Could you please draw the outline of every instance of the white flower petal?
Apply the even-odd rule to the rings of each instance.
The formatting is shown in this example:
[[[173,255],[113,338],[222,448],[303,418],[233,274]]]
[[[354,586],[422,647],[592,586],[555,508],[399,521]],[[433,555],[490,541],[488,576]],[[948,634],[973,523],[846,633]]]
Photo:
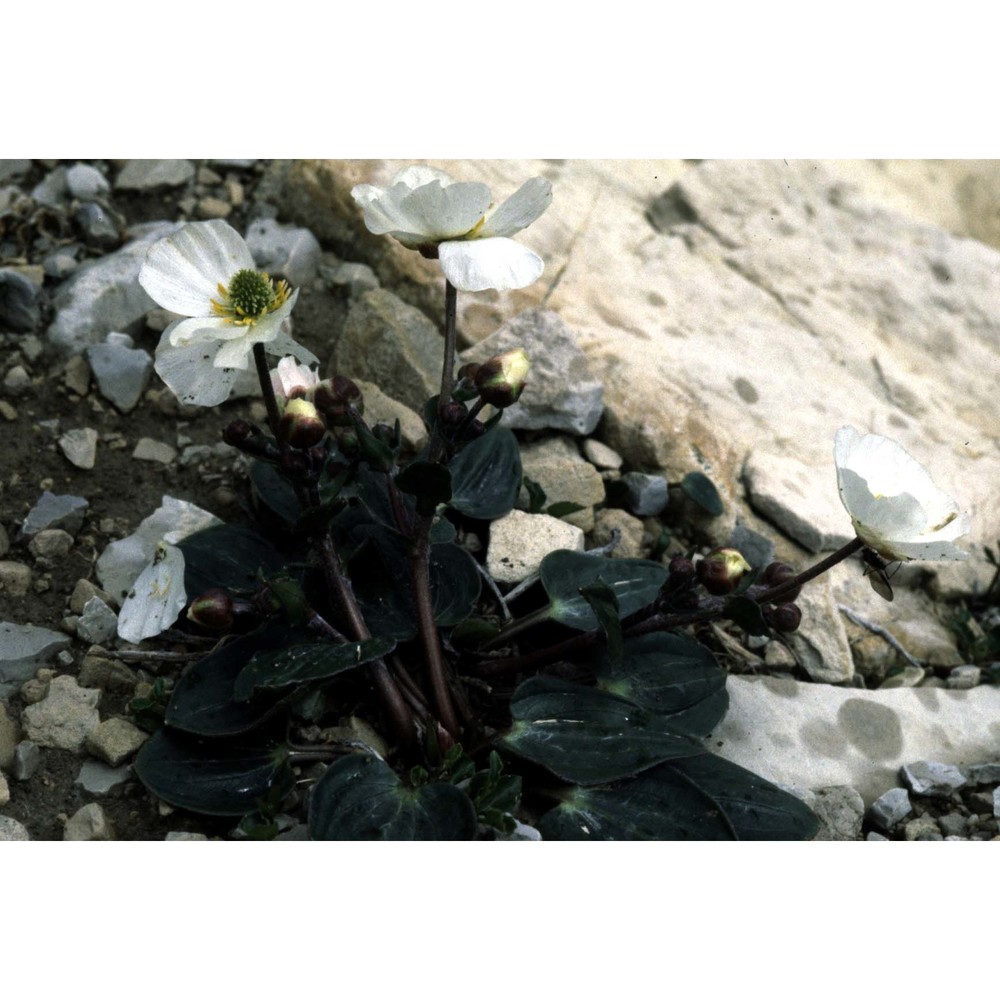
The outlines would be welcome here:
[[[214,406],[227,400],[240,373],[239,369],[219,368],[214,366],[215,357],[223,342],[219,341],[196,342],[183,346],[174,346],[170,344],[165,332],[157,348],[154,367],[160,377],[182,403],[191,405]]]
[[[919,559],[930,560],[963,559],[969,555],[952,543],[970,530],[970,520],[960,509],[956,501],[937,487],[924,467],[895,442],[879,435],[861,435],[850,426],[838,430],[835,441],[835,455],[839,492],[859,539],[886,559],[895,560]]]
[[[445,186],[436,180],[416,188],[402,199],[400,206],[407,224],[393,226],[397,230],[403,229],[415,233],[426,234],[433,242],[465,235],[481,221],[491,202],[491,194],[487,185],[475,182],[455,183]]]
[[[318,385],[319,378],[316,372],[311,368],[305,365],[299,365],[293,356],[289,355],[281,358],[276,367],[271,373],[271,383],[276,395],[287,399],[291,392],[298,390],[307,391]]]
[[[212,364],[215,368],[247,370],[250,366],[250,360],[254,344],[258,342],[259,329],[255,326],[247,328],[243,337],[238,340],[228,340],[220,343]]]
[[[234,329],[223,317],[193,317],[187,319],[175,321],[165,329],[164,336],[168,339],[172,346],[186,346],[191,343],[215,340],[228,339],[228,332]]]
[[[185,563],[182,551],[173,545],[162,542],[157,545],[153,560],[140,574],[122,605],[118,621],[118,635],[129,642],[137,643],[160,634],[174,623],[187,602],[184,586]]]
[[[212,314],[211,300],[218,297],[218,284],[227,285],[234,274],[244,268],[256,268],[247,245],[236,231],[224,221],[216,219],[187,225],[177,232],[159,241],[150,249],[139,275],[139,283],[157,304],[183,316],[208,316]]]
[[[525,182],[514,194],[488,215],[480,233],[481,238],[510,236],[531,224],[548,208],[552,200],[552,186],[550,182],[541,177],[535,177]]]
[[[438,181],[445,187],[456,182],[446,171],[424,165],[418,164],[409,166],[398,172],[391,181],[391,186],[401,184],[412,190],[433,181]]]
[[[538,255],[511,239],[496,237],[487,239],[444,242],[439,247],[440,263],[447,279],[458,289],[464,291],[481,291],[487,289],[505,290],[522,288],[534,282],[542,274],[544,263]]]

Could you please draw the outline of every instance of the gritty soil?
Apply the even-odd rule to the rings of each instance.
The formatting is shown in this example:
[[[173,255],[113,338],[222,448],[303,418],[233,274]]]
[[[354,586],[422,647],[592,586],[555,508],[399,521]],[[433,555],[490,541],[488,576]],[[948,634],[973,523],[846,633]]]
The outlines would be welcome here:
[[[101,396],[92,380],[86,395],[75,394],[65,383],[66,357],[56,355],[46,343],[43,354],[29,362],[21,360],[32,376],[31,386],[14,396],[0,388],[0,396],[17,411],[13,419],[0,418],[0,520],[13,545],[6,557],[32,566],[32,587],[24,597],[0,591],[0,620],[64,630],[73,637],[73,667],[53,665],[57,672],[75,675],[90,645],[76,638],[68,618],[70,595],[80,578],[96,582],[95,562],[108,543],[132,533],[141,521],[159,507],[165,494],[187,500],[227,521],[245,520],[245,484],[231,458],[215,458],[183,467],[176,461],[168,465],[133,459],[132,452],[141,437],[172,444],[214,445],[220,441],[222,428],[238,417],[262,418],[258,408],[245,399],[215,408],[180,407],[155,375],[137,407],[126,415]],[[44,747],[42,768],[28,781],[9,780],[11,798],[3,813],[23,823],[33,839],[61,839],[64,819],[95,797],[75,784],[84,756]],[[170,830],[192,830],[218,837],[233,824],[179,811],[166,815],[137,779],[131,778],[98,799],[120,840],[161,840]],[[90,505],[69,555],[52,563],[33,557],[17,539],[20,523],[46,490],[83,497]],[[301,289],[295,313],[295,338],[325,361],[332,333],[346,314],[346,300],[318,282]],[[126,238],[128,227],[147,221],[186,219],[179,203],[184,191],[159,191],[154,194],[113,193],[110,204],[123,218]],[[90,427],[100,435],[95,468],[77,469],[62,455],[56,439],[68,429]],[[265,165],[238,174],[247,198],[226,220],[242,232],[254,206],[253,191]],[[99,705],[102,720],[118,715],[127,717],[131,693],[104,691]],[[179,676],[183,663],[134,662],[138,679]],[[4,372],[12,366],[20,335],[0,333],[0,356]],[[161,332],[148,328],[134,336],[135,344],[153,354]],[[17,183],[27,192],[43,178],[45,168],[37,166]],[[17,720],[26,705],[18,694],[7,700],[8,715]],[[35,334],[43,343],[50,310]],[[28,247],[23,263],[40,263]],[[48,297],[56,286],[46,278]],[[163,643],[164,649],[191,649]]]

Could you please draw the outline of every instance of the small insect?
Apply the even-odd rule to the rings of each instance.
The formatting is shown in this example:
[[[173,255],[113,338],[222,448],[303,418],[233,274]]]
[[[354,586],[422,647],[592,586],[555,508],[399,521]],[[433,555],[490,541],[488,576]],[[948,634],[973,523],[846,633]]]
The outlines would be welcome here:
[[[885,600],[891,602],[894,596],[886,571],[890,564],[880,557],[873,549],[865,547],[861,551],[861,557],[866,566],[864,575],[868,578],[872,589]]]

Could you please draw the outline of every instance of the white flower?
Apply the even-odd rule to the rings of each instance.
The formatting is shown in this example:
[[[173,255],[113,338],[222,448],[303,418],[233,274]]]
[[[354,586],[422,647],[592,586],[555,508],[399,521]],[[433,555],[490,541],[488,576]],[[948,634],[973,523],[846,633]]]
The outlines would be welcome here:
[[[299,295],[280,280],[276,285],[267,274],[258,271],[245,241],[222,219],[190,224],[153,245],[139,273],[139,283],[158,305],[188,318],[174,321],[164,332],[156,352],[155,370],[183,403],[210,406],[226,401],[239,375],[249,368],[253,345],[262,342],[270,354],[291,354],[303,361],[318,362],[314,355],[293,341],[281,328]]]
[[[459,290],[470,291],[519,289],[532,283],[541,275],[544,264],[539,256],[508,237],[532,224],[547,208],[552,198],[551,184],[539,176],[526,181],[509,199],[491,210],[492,195],[485,183],[455,181],[445,172],[425,166],[411,166],[396,175],[388,189],[365,184],[353,187],[351,196],[363,207],[366,227],[374,234],[389,234],[409,248],[419,250],[427,256],[438,256],[446,279]]]
[[[271,371],[271,380],[276,396],[286,400],[291,398],[292,394],[303,395],[307,393],[319,383],[319,377],[313,369],[306,365],[298,365],[293,356],[286,356],[279,361],[275,370]]]
[[[968,532],[971,526],[968,515],[961,512],[955,500],[935,486],[926,470],[896,442],[876,434],[860,435],[853,427],[842,427],[835,436],[835,457],[840,495],[860,540],[887,560],[963,560],[969,555],[954,544],[954,540]]]

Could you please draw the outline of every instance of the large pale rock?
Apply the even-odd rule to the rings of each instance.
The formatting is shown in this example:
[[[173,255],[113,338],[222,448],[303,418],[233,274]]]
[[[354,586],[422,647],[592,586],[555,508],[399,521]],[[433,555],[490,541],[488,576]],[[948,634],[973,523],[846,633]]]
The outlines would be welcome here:
[[[807,508],[794,489],[785,504],[789,515],[816,521],[822,534],[849,533],[851,524],[840,507],[832,458],[833,435],[843,423],[886,434],[908,448],[973,516],[972,548],[991,543],[1000,515],[1000,454],[997,450],[995,392],[1000,334],[1000,253],[959,233],[993,240],[996,165],[818,163],[802,161],[523,161],[431,162],[462,180],[485,180],[500,198],[537,173],[554,182],[553,206],[519,237],[544,258],[542,279],[518,293],[459,296],[460,331],[475,341],[526,307],[552,309],[574,331],[605,391],[601,437],[633,468],[664,474],[672,483],[694,469],[707,473],[719,488],[728,511],[744,501],[740,467],[757,452],[795,459],[802,466],[796,481],[820,484]],[[365,230],[349,188],[359,182],[387,183],[404,162],[313,161],[285,166],[275,198],[297,220],[374,266],[382,282],[441,322],[441,277],[437,264]],[[979,558],[963,563],[929,565],[945,594],[986,584],[990,568]]]
[[[797,661],[813,680],[828,683],[847,683],[854,675],[854,663],[842,618],[835,603],[829,579],[824,576],[806,585],[795,602],[803,613],[800,629],[784,637]]]
[[[726,682],[731,701],[728,714],[707,740],[712,751],[781,785],[815,789],[835,785],[850,785],[859,791],[868,805],[889,789],[898,786],[900,768],[917,760],[931,760],[965,766],[995,759],[1000,733],[1000,688],[984,685],[968,691],[916,688],[869,691],[767,677],[753,678],[731,675]]]
[[[507,322],[496,332],[461,354],[460,363],[483,362],[495,355],[522,348],[527,352],[531,365],[526,385],[519,401],[504,410],[504,424],[514,429],[546,429],[564,431],[580,435],[590,434],[597,425],[603,410],[603,387],[592,374],[589,363],[574,334],[555,312],[539,310],[527,310]]]
[[[60,351],[67,354],[77,352],[89,345],[102,342],[109,331],[131,331],[141,327],[145,314],[156,305],[138,283],[138,274],[145,257],[153,243],[177,229],[180,224],[162,222],[149,225],[145,233],[116,252],[80,266],[71,277],[61,284],[54,301],[56,316],[48,331],[50,341]]]
[[[377,289],[365,293],[351,309],[342,331],[336,340],[328,374],[338,374],[365,379],[379,385],[413,410],[420,412],[427,399],[439,392],[444,340],[434,324],[417,309],[407,304],[389,291]]]

